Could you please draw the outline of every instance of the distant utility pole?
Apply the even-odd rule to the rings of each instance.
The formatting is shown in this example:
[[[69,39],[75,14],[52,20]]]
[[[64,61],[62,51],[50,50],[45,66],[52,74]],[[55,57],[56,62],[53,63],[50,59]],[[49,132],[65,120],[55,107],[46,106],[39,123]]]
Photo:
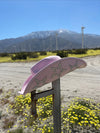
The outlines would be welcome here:
[[[57,37],[58,33],[56,33],[56,50],[58,50],[58,46]]]
[[[82,50],[84,47],[84,35],[83,31],[85,28],[86,27],[81,27],[82,35]]]
[[[50,35],[50,50],[52,51],[53,50],[52,43],[52,37]]]

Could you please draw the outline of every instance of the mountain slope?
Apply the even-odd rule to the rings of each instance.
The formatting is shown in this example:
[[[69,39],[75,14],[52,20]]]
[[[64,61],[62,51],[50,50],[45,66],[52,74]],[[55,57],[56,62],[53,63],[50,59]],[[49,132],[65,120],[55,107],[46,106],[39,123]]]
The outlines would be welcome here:
[[[10,53],[13,51],[15,52],[26,51],[30,51],[28,52],[35,51],[51,51],[56,50],[56,41],[55,37],[50,36],[44,39],[43,38],[39,39],[36,38],[32,39],[25,40],[25,41],[15,45],[10,45],[12,46],[7,47],[7,49],[5,49],[5,53],[6,51]],[[58,42],[57,44],[57,48],[60,50],[66,49],[81,48],[81,45],[77,43],[74,43],[65,39],[58,37],[57,42]]]
[[[65,30],[57,30],[55,31],[47,31],[33,32],[27,35],[17,38],[12,38],[8,39],[0,40],[0,52],[13,52],[30,51],[40,51],[47,50],[66,49],[70,49],[77,48],[75,49],[81,48],[82,39],[82,35],[79,33],[71,31]],[[100,35],[86,34],[84,36],[84,47],[87,48],[93,48],[100,47]],[[57,47],[56,45],[57,43]]]

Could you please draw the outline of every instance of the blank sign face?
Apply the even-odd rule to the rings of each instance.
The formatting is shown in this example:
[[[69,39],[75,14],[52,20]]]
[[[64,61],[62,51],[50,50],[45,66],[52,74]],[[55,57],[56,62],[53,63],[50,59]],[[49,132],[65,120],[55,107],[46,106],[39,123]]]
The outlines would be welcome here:
[[[76,69],[85,67],[86,65],[85,61],[84,61],[81,59],[77,58],[73,58],[69,57],[70,58],[64,58],[62,59],[58,56],[50,56],[47,60],[47,57],[45,61],[45,59],[39,62],[34,66],[31,69],[32,74],[30,76],[25,82],[20,92],[18,93],[23,94],[29,93],[46,84],[52,82],[57,79],[72,71]],[[49,59],[52,58],[51,60]]]

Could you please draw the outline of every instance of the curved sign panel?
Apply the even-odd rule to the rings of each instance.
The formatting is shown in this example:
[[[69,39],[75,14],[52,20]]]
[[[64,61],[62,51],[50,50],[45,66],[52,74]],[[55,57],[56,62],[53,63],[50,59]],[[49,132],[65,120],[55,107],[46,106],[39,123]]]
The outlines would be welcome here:
[[[67,57],[69,58],[61,58],[58,56],[52,56],[45,58],[39,62],[31,68],[31,73],[32,73],[28,79],[27,79],[22,88],[20,92],[18,93],[23,94],[29,93],[46,84],[50,82],[52,82],[57,79],[58,79],[68,73],[76,69],[85,67],[86,66],[86,62],[81,59],[77,58]]]

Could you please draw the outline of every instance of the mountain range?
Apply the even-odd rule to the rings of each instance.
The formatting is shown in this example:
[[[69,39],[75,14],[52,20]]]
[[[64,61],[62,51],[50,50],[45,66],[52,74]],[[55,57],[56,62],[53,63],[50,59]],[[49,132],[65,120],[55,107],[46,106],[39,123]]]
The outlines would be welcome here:
[[[59,29],[61,30],[49,31],[43,31],[33,32],[24,36],[22,36],[17,38],[13,38],[0,40],[0,53],[4,53],[5,52],[9,53],[20,52],[24,52],[41,51],[52,51],[56,50],[71,49],[78,49],[82,48],[82,34],[80,33],[75,32],[66,30],[64,29]],[[83,48],[95,48],[100,47],[100,35],[90,34],[84,34],[83,38],[84,40],[84,44]]]

